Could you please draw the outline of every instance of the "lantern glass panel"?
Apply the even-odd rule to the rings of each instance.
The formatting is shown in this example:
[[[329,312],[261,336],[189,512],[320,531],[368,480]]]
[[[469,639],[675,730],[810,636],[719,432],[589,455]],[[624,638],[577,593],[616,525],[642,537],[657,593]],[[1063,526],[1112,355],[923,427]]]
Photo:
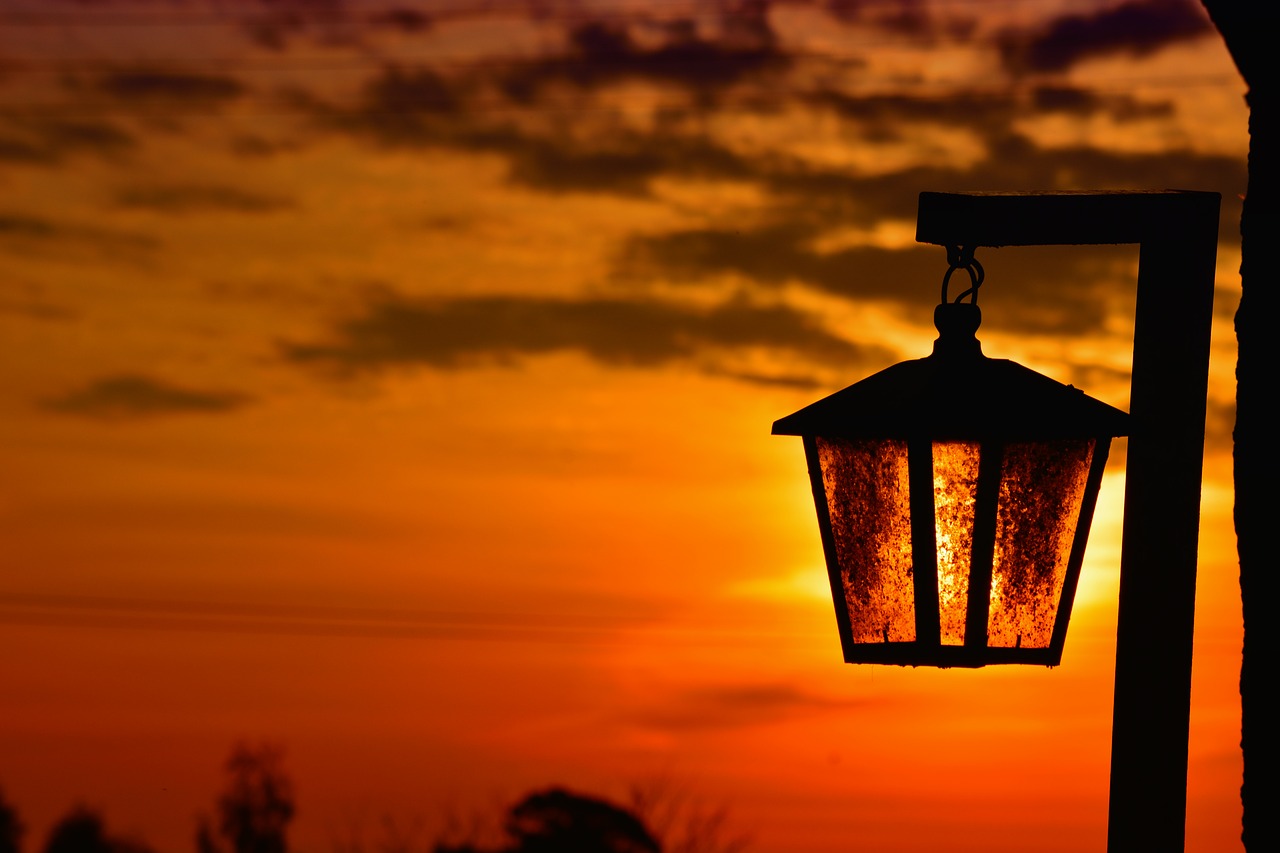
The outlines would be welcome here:
[[[972,442],[933,442],[932,452],[940,627],[942,645],[962,645],[964,641],[973,542],[974,520],[980,452],[980,444]]]
[[[913,642],[916,638],[914,609],[907,442],[896,440],[855,440],[815,437],[841,581],[854,643]]]
[[[988,628],[989,647],[1049,648],[1095,446],[1095,439],[1010,443],[1004,447],[999,494]]]

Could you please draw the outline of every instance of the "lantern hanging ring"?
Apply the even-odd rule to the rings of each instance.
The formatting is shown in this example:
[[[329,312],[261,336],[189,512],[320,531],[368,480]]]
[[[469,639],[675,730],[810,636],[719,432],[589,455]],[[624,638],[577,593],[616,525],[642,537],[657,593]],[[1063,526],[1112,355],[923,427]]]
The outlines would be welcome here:
[[[941,304],[948,304],[948,287],[951,277],[956,270],[963,269],[968,273],[971,283],[970,287],[958,295],[954,301],[958,304],[967,296],[971,304],[976,304],[978,291],[984,280],[985,274],[983,267],[974,256],[976,246],[965,247],[956,245],[947,247],[947,256],[949,267],[944,276],[941,291]]]

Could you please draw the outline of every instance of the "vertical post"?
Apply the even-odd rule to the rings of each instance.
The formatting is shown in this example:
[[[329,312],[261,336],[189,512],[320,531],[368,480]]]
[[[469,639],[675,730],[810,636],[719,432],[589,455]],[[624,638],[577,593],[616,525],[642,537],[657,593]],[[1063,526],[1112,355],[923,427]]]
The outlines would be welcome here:
[[[1180,853],[1184,850],[1192,649],[1200,500],[1218,210],[1217,200],[1181,211],[1178,218],[1162,223],[1169,233],[1142,242],[1140,250],[1131,399],[1132,432],[1128,448],[1118,621],[1108,835],[1109,853]]]

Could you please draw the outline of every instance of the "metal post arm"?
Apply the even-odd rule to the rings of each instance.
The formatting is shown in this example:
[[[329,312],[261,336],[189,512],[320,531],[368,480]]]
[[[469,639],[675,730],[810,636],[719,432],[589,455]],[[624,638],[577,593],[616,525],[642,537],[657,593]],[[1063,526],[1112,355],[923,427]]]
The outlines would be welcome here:
[[[1108,833],[1109,853],[1180,853],[1184,848],[1194,606],[1211,320],[1220,197],[1207,191],[999,194],[921,193],[916,240],[946,246],[1078,245],[1136,243],[1140,245],[1131,396],[1132,429],[1128,450],[1118,622]]]

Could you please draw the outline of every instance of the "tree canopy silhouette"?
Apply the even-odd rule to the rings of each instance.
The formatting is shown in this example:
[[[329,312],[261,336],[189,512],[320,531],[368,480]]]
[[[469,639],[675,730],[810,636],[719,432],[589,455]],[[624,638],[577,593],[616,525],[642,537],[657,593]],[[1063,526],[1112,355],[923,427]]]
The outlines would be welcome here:
[[[661,853],[662,847],[640,818],[628,811],[601,799],[570,792],[559,787],[529,794],[509,809],[503,826],[510,843],[491,851],[467,844],[459,846],[436,844],[434,853]]]
[[[0,792],[0,853],[17,853],[20,849],[21,839],[25,828],[19,819],[16,811],[5,799],[1,790]]]
[[[95,812],[83,806],[77,806],[52,828],[45,845],[44,853],[150,853],[150,848],[139,842],[108,835],[102,817]]]
[[[242,743],[234,747],[226,763],[227,787],[217,801],[217,833],[234,853],[286,853],[288,848],[286,831],[296,811],[292,781],[283,769],[283,753],[279,748],[268,744],[253,746]],[[209,821],[205,818],[199,824],[196,847],[199,853],[219,853],[223,849]]]

